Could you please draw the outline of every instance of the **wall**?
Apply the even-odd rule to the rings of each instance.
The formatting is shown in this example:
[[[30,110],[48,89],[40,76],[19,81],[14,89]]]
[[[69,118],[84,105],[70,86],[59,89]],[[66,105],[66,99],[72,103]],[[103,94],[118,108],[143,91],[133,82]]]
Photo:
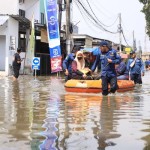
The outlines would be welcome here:
[[[12,65],[13,55],[14,54],[16,50],[14,51],[10,50],[10,38],[11,36],[15,37],[16,41],[15,43],[16,45],[16,49],[18,46],[18,29],[19,31],[18,26],[18,21],[10,17],[8,21],[8,28],[6,32],[6,41],[5,56],[6,56],[5,59],[5,69],[6,75],[9,75],[10,73],[10,66]]]
[[[8,19],[1,27],[0,25],[0,69],[1,71],[5,71],[6,59],[6,45],[7,41],[6,43],[7,39],[7,36],[6,36],[8,32],[8,26],[9,16]]]
[[[44,0],[40,0],[40,12],[45,14],[45,6],[44,8],[45,3],[44,5]]]
[[[5,71],[6,76],[7,75],[10,75],[12,66],[13,56],[16,51],[16,50],[18,47],[18,32],[19,30],[18,25],[19,25],[17,20],[13,19],[14,18],[9,17],[8,21],[2,26],[0,26],[0,54],[1,54],[0,57],[0,69],[1,71]],[[10,37],[12,37],[10,36],[15,37],[16,40],[15,41],[16,49],[14,50],[10,50],[10,41],[11,43]],[[20,72],[23,72],[24,61],[23,63],[22,61],[21,68]],[[24,58],[25,57],[25,53],[21,53],[21,58]]]
[[[19,9],[25,10],[25,14],[27,14],[24,16],[30,20],[32,19],[32,16],[34,12],[34,17],[36,21],[37,19],[39,23],[40,21],[40,1],[38,0],[25,0],[25,3],[23,3],[19,5]]]
[[[85,42],[85,47],[92,47],[92,40],[94,39],[86,37]]]
[[[150,57],[150,52],[143,52],[142,55],[142,59],[144,62],[147,58],[149,61]]]
[[[44,14],[44,22],[43,22],[44,24],[46,24],[46,18],[45,18],[45,3],[44,3],[44,0],[40,0],[40,15],[42,13]],[[40,23],[43,23],[40,21]],[[40,19],[40,20],[42,20]]]
[[[4,71],[5,69],[5,48],[6,40],[6,36],[4,35],[0,35],[0,71]]]
[[[18,0],[0,0],[0,14],[6,14],[13,15],[11,14],[15,15],[18,14]]]
[[[1,26],[0,27],[0,35],[6,35],[8,28],[8,20]]]

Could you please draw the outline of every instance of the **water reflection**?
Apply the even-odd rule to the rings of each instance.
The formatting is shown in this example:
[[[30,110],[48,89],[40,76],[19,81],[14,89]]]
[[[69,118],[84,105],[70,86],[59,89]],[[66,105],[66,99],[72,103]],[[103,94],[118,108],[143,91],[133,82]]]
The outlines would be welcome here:
[[[143,106],[143,98],[137,96],[136,98],[132,97],[125,96],[121,96],[115,95],[117,96],[104,97],[100,96],[80,95],[71,95],[67,94],[66,96],[65,94],[65,98],[67,113],[67,124],[69,131],[67,132],[68,134],[66,140],[65,138],[66,146],[69,149],[76,149],[77,144],[79,149],[105,149],[105,147],[109,146],[113,146],[117,147],[117,140],[112,140],[115,139],[120,139],[118,138],[122,136],[123,131],[120,132],[119,128],[120,124],[123,130],[126,123],[124,121],[125,118],[127,122],[140,122],[142,117],[142,113],[140,113],[140,110]],[[136,128],[134,129],[130,128],[129,133],[135,132],[133,131],[138,129]],[[120,122],[124,122],[122,125]],[[140,125],[136,125],[137,127]],[[125,130],[128,131],[128,129]]]
[[[95,149],[104,150],[117,150],[115,149],[124,150],[130,149],[143,150],[149,149],[150,142],[149,138],[150,124],[150,112],[149,108],[150,104],[149,97],[149,83],[142,86],[136,86],[134,91],[123,93],[119,93],[106,97],[101,96],[101,94],[94,94],[66,93],[63,86],[64,81],[60,78],[39,77],[35,80],[29,77],[21,76],[17,82],[14,82],[8,78],[0,79],[0,133],[0,149],[5,150],[9,149],[10,147],[15,150],[19,149],[26,150],[57,150],[61,149],[74,150],[84,149],[89,150],[97,150]]]
[[[56,147],[55,146],[57,138],[58,138],[56,134],[58,130],[56,126],[57,124],[58,126],[58,121],[57,121],[59,114],[60,97],[56,95],[51,95],[51,97],[48,102],[46,112],[46,119],[43,121],[45,122],[43,126],[43,127],[47,129],[43,132],[41,134],[45,136],[45,138],[44,142],[38,147],[42,150],[56,150]]]
[[[58,148],[57,144],[58,132],[58,118],[60,113],[60,109],[59,108],[61,104],[61,101],[60,97],[59,92],[62,93],[61,88],[60,88],[62,84],[62,80],[55,77],[50,78],[52,79],[46,78],[43,82],[43,78],[38,78],[36,83],[38,83],[39,84],[33,86],[37,88],[34,91],[35,94],[34,95],[38,95],[38,97],[36,96],[36,98],[34,102],[34,110],[33,115],[34,113],[34,119],[32,129],[32,139],[33,144],[32,149],[34,148],[42,150],[54,150]],[[38,125],[40,127],[37,133],[37,128],[35,127]],[[34,83],[36,82],[34,81],[33,81]],[[39,123],[40,121],[40,125]]]
[[[66,143],[68,149],[76,149],[77,144],[79,149],[105,149],[106,146],[115,145],[115,143],[106,140],[113,138],[117,138],[121,135],[116,132],[114,123],[113,118],[113,112],[116,108],[117,104],[116,106],[113,101],[116,99],[113,97],[94,96],[86,95],[71,95],[67,94],[66,96],[65,94],[65,99],[67,111],[67,118],[68,118],[67,122],[69,131],[68,134],[67,139],[65,139]],[[113,103],[115,105],[110,105]]]

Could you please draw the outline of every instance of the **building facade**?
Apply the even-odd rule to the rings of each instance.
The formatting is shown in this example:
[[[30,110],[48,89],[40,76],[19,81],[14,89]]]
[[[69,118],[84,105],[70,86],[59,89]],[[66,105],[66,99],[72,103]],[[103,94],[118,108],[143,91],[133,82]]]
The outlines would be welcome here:
[[[0,48],[0,54],[1,52],[0,59],[0,71],[4,71],[5,73],[5,75],[7,75],[11,74],[11,70],[13,58],[14,53],[15,53],[17,48],[19,47],[23,49],[23,53],[22,51],[21,56],[23,58],[25,57],[25,53],[27,46],[26,34],[29,33],[30,27],[30,21],[32,17],[33,13],[34,15],[35,20],[41,21],[40,20],[40,6],[39,8],[40,1],[34,0],[12,0],[7,0],[3,1],[0,1]],[[24,61],[23,63],[22,61],[21,72],[23,69]]]
[[[24,51],[21,53],[21,57],[25,59],[26,51],[29,50],[29,37],[31,29],[31,26],[30,26],[33,15],[34,15],[35,37],[35,50],[34,52],[36,57],[40,57],[41,59],[40,63],[41,63],[40,75],[46,75],[50,74],[50,59],[49,48],[46,34],[47,34],[46,28],[45,13],[44,4],[44,0],[13,0],[13,4],[11,0],[6,0],[2,1],[2,0],[0,2],[0,55],[0,71],[4,71],[6,75],[10,75],[11,74],[12,66],[13,56],[19,46]],[[75,34],[72,34],[72,43],[79,46],[84,47],[94,47],[99,46],[99,42],[104,39],[101,39],[95,38],[88,35],[81,34],[78,34],[78,29],[76,26]],[[67,54],[66,49],[66,33],[65,31],[61,31],[60,35],[61,45],[62,55],[62,59],[64,59],[65,58]],[[23,73],[25,64],[26,63],[22,62],[21,67],[21,73]],[[107,41],[111,43],[113,42],[106,40]]]

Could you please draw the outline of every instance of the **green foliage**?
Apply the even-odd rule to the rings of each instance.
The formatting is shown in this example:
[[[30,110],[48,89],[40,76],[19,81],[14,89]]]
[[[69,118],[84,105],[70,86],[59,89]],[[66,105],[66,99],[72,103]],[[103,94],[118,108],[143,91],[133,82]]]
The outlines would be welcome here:
[[[145,15],[146,23],[146,29],[147,31],[146,32],[149,37],[150,37],[150,0],[139,0],[139,2],[143,3],[143,7],[142,11]]]

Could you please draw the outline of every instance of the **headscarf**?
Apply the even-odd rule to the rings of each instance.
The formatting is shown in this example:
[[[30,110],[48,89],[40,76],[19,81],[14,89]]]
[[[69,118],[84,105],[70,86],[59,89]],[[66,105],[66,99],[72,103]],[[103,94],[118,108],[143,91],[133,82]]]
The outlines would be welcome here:
[[[74,60],[77,62],[77,69],[80,70],[84,69],[85,67],[85,62],[83,53],[80,51],[79,50],[76,54],[76,56]],[[80,55],[82,55],[82,59],[80,60],[79,61],[77,57]]]

